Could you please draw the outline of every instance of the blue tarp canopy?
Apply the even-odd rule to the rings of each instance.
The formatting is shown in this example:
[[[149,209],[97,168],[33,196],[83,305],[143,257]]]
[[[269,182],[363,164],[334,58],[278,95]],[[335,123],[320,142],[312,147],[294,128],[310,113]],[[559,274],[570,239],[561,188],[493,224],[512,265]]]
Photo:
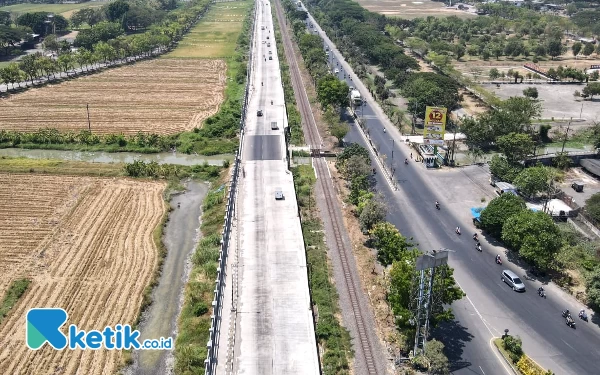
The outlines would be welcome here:
[[[480,219],[481,213],[484,209],[486,207],[474,207],[476,208],[471,208],[471,213],[473,217],[473,219],[479,221]]]

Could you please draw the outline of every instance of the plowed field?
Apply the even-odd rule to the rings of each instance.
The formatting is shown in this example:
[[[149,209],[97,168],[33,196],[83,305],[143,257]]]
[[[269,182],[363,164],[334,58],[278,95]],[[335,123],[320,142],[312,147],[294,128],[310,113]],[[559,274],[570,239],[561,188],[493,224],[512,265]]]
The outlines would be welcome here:
[[[0,130],[34,131],[40,128],[56,128],[63,131],[78,131],[88,129],[88,123],[86,105],[89,104],[91,131],[104,134],[135,134],[139,131],[164,135],[188,131],[201,126],[203,120],[216,113],[223,99],[226,76],[226,65],[222,60],[155,59],[64,82],[60,84],[33,89],[0,101]]]
[[[148,285],[157,262],[158,253],[152,238],[152,232],[159,223],[166,208],[161,195],[165,187],[165,183],[102,178],[9,174],[0,174],[0,296],[3,296],[12,280],[25,277],[32,279],[30,287],[0,326],[0,374],[113,374],[120,360],[121,352],[116,350],[69,350],[57,351],[46,345],[38,351],[29,350],[25,343],[25,317],[28,309],[34,307],[61,307],[68,311],[69,318],[64,327],[74,323],[81,329],[100,329],[120,323],[132,324],[140,308],[144,288]]]

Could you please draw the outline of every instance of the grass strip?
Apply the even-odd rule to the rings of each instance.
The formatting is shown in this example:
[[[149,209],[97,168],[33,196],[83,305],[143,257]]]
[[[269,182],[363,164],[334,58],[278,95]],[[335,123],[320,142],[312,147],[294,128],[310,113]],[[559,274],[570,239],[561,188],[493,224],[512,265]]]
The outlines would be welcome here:
[[[350,373],[348,356],[353,354],[349,331],[340,324],[340,317],[339,298],[336,288],[332,282],[333,277],[327,254],[327,247],[325,243],[323,224],[318,214],[314,189],[316,180],[312,165],[301,165],[292,169],[298,202],[301,212],[301,224],[306,251],[307,261],[309,269],[309,282],[312,302],[315,307],[317,319],[316,326],[316,336],[322,352],[322,370],[324,375],[341,375]]]
[[[4,319],[9,313],[11,309],[15,306],[19,299],[25,292],[30,284],[31,281],[28,279],[17,279],[12,282],[7,291],[4,297],[0,306],[0,325]]]

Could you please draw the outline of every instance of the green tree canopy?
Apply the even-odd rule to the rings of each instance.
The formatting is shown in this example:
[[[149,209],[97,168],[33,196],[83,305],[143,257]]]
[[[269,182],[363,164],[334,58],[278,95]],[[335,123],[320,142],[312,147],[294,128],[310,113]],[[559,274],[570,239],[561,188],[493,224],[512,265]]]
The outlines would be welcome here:
[[[594,95],[600,95],[600,82],[590,82],[583,88],[582,93],[583,96],[587,97],[589,96],[592,100]]]
[[[588,214],[594,219],[599,222],[600,222],[600,193],[595,193],[597,194],[594,194],[589,198],[585,201],[585,209]]]
[[[385,220],[386,215],[387,211],[386,207],[384,203],[377,199],[372,199],[365,204],[359,217],[359,222],[362,232],[366,233],[373,228],[376,224],[381,222]]]
[[[118,23],[129,10],[130,6],[126,1],[122,0],[117,0],[112,2],[105,6],[105,10],[106,16],[109,21]]]
[[[556,254],[562,246],[562,241],[559,230],[549,215],[541,211],[535,212],[528,210],[524,210],[519,213],[510,217],[504,225],[502,232],[502,239],[511,248],[519,252],[520,256],[544,270],[548,269],[554,260]]]
[[[388,222],[382,222],[375,225],[369,232],[370,235],[373,240],[373,244],[377,251],[377,259],[382,265],[387,266],[406,257],[406,251],[414,245],[408,241],[406,237],[402,236],[396,227],[392,224]]]
[[[526,196],[531,197],[543,192],[547,192],[549,189],[551,181],[554,176],[554,172],[551,168],[541,165],[536,166],[523,169],[517,176],[513,182],[520,192]]]
[[[532,99],[537,99],[539,94],[538,91],[539,90],[535,87],[527,87],[527,88],[523,90],[523,95]]]
[[[120,24],[111,22],[102,21],[90,29],[85,29],[80,31],[77,36],[74,43],[75,47],[83,47],[90,50],[93,48],[93,45],[101,41],[107,41],[115,38],[124,33],[124,32]]]
[[[318,81],[317,88],[317,97],[320,103],[324,107],[331,106],[335,108],[344,108],[348,103],[349,86],[345,82],[340,80],[333,75],[328,75]]]
[[[511,163],[505,158],[498,155],[494,155],[490,162],[490,170],[491,174],[497,177],[502,181],[512,183],[516,177],[524,167],[520,164],[516,163]]]
[[[458,91],[458,85],[454,80],[439,74],[428,72],[416,73],[411,74],[402,87],[402,91],[405,97],[409,98],[409,111],[422,118],[424,117],[426,106],[438,106],[445,107],[450,111],[457,108],[459,100]]]
[[[66,30],[68,26],[68,21],[62,16],[58,14],[54,14],[52,18],[52,22],[48,23],[50,12],[33,12],[31,13],[25,13],[19,16],[16,20],[17,25],[30,27],[34,33],[44,36],[52,33],[54,28],[58,32]]]
[[[519,197],[512,194],[503,194],[500,196],[493,199],[481,213],[481,225],[483,229],[497,239],[501,238],[503,226],[508,219],[526,209],[526,205],[522,198]]]
[[[510,133],[506,135],[498,137],[497,144],[499,151],[503,153],[506,159],[511,163],[516,163],[523,160],[528,156],[532,154],[534,149],[534,143],[529,134],[519,133]]]

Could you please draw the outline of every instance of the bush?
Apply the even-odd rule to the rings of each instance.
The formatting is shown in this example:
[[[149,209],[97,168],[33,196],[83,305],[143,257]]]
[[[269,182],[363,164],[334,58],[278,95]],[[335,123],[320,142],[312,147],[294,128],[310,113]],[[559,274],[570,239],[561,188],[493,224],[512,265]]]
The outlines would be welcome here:
[[[517,363],[520,359],[523,354],[522,346],[522,342],[520,338],[508,335],[503,338],[503,348],[508,352],[511,359],[513,363]]]
[[[499,240],[502,234],[502,229],[506,221],[512,216],[526,209],[525,202],[519,197],[512,194],[504,194],[492,200],[488,205],[481,213],[481,227],[486,231]]]
[[[592,218],[598,222],[600,222],[600,193],[596,193],[586,200],[585,205],[585,210]]]

